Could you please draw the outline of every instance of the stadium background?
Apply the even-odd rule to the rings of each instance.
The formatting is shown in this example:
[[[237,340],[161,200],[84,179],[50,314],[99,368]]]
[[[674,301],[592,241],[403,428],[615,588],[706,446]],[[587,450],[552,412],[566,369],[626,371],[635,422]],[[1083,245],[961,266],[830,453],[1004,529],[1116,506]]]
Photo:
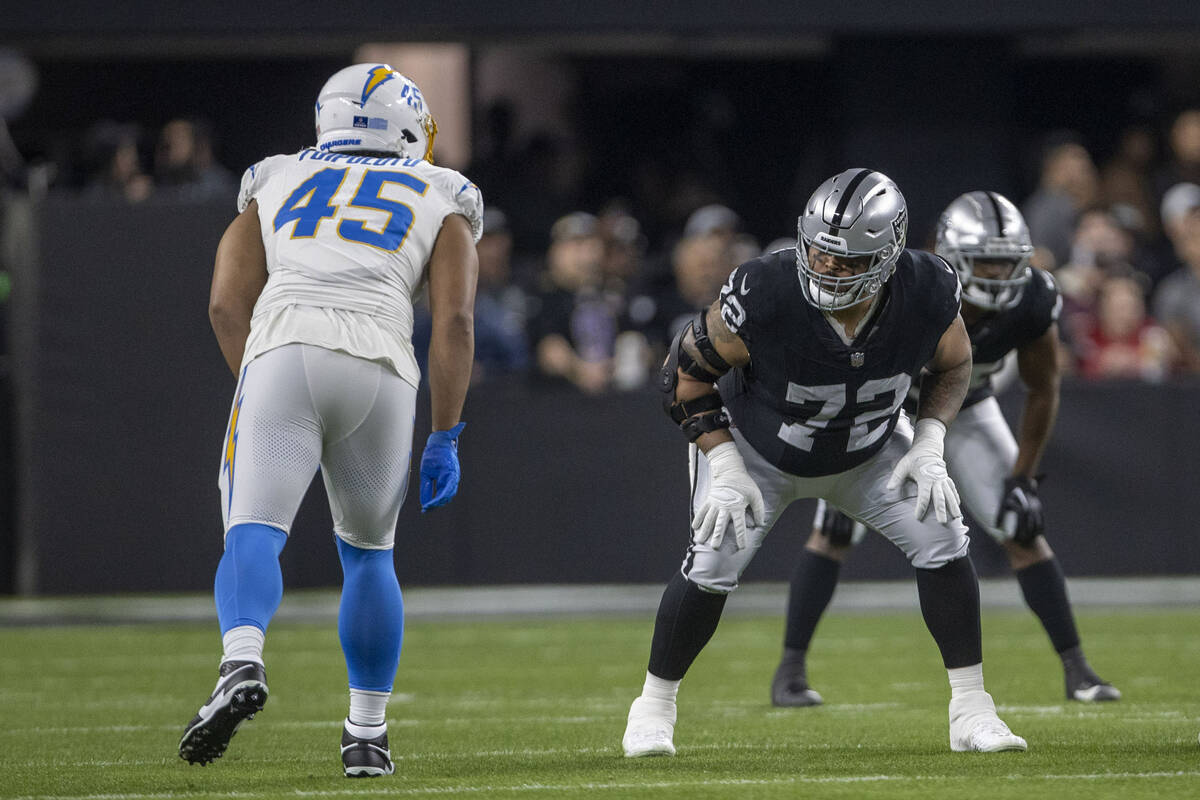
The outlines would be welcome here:
[[[1065,127],[1078,131],[1098,163],[1114,154],[1122,130],[1141,123],[1161,133],[1176,111],[1200,103],[1200,9],[1193,3],[1085,2],[780,4],[766,2],[572,5],[548,2],[502,5],[466,0],[391,11],[360,0],[337,4],[157,4],[153,11],[65,2],[6,9],[0,44],[25,55],[36,67],[39,89],[8,128],[33,178],[5,188],[4,267],[12,276],[6,368],[9,468],[0,509],[0,591],[42,594],[205,589],[220,552],[215,459],[233,385],[208,331],[205,308],[212,253],[233,201],[156,198],[135,206],[80,198],[77,166],[83,131],[104,118],[156,128],[181,115],[207,118],[215,131],[217,159],[235,173],[266,154],[292,151],[311,142],[311,100],[324,78],[378,42],[462,44],[468,83],[464,170],[487,139],[485,100],[511,95],[521,113],[547,103],[548,142],[567,149],[579,177],[574,197],[529,198],[529,165],[515,164],[510,183],[480,181],[486,201],[502,200],[529,251],[537,253],[555,216],[636,194],[635,180],[694,167],[761,242],[792,233],[798,204],[822,178],[852,164],[870,164],[895,178],[910,201],[913,244],[927,242],[940,207],[963,190],[983,185],[1022,200],[1036,187],[1039,145],[1045,134]],[[647,390],[591,396],[509,380],[477,385],[467,405],[463,493],[447,510],[422,518],[409,502],[402,516],[398,568],[404,585],[664,580],[680,554],[686,519],[683,447]],[[1196,540],[1200,385],[1182,378],[1165,384],[1067,382],[1058,429],[1045,462],[1053,539],[1068,575],[1189,574],[1200,569]],[[334,585],[340,577],[332,549],[309,541],[327,536],[327,513],[319,492],[310,495],[283,560],[290,587]],[[885,543],[872,541],[847,565],[847,577],[901,577],[908,567]],[[747,578],[782,579],[803,538],[778,530]],[[681,221],[665,208],[637,208],[648,239],[665,239]],[[976,547],[981,572],[1004,572]],[[804,508],[783,520],[802,532]]]

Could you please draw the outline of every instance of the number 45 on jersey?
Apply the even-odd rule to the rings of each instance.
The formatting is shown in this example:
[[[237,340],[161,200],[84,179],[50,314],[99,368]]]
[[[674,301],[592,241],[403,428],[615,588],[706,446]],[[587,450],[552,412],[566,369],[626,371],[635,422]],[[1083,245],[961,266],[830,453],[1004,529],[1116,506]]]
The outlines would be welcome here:
[[[428,188],[427,183],[406,172],[386,170],[367,170],[347,207],[377,210],[387,214],[386,222],[377,230],[370,229],[366,220],[344,216],[338,224],[337,233],[343,239],[394,252],[402,246],[413,223],[413,211],[407,204],[380,196],[388,184],[397,184],[423,197]],[[289,238],[295,239],[315,237],[323,219],[336,217],[341,209],[331,202],[350,172],[349,168],[327,168],[316,173],[301,183],[287,198],[273,219],[273,229],[277,232],[286,225],[295,223]]]

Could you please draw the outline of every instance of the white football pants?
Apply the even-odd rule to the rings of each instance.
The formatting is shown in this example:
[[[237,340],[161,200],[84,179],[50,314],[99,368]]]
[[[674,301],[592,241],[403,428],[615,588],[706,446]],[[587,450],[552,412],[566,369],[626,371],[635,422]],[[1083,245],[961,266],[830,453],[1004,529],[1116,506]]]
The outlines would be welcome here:
[[[288,532],[301,502],[319,464],[329,501],[337,537],[361,549],[387,549],[393,546],[398,513],[407,491],[415,408],[416,389],[383,364],[311,345],[289,344],[266,352],[245,366],[236,391],[221,457],[219,483],[225,528],[244,523],[262,523]]]
[[[736,549],[734,536],[728,531],[718,551],[707,544],[691,543],[681,569],[685,577],[703,588],[716,593],[731,593],[777,519],[792,502],[807,497],[821,498],[881,533],[903,551],[915,568],[936,569],[967,554],[969,539],[961,518],[939,524],[931,507],[922,521],[915,518],[916,486],[912,480],[893,490],[885,489],[894,467],[911,445],[914,431],[904,414],[881,451],[864,463],[844,473],[818,477],[799,477],[778,469],[761,457],[742,437],[735,427],[732,432],[749,474],[763,494],[766,518],[747,525],[746,548]],[[692,480],[692,516],[708,493],[709,479],[707,461],[694,446],[690,451]]]
[[[944,451],[948,470],[958,489],[963,506],[980,526],[998,542],[1004,542],[1012,537],[996,526],[996,518],[1003,499],[1004,481],[1010,475],[1018,454],[1018,446],[1001,411],[997,399],[993,396],[961,410],[947,432]]]
[[[948,471],[959,492],[962,506],[982,529],[998,542],[1002,543],[1013,538],[995,523],[1003,497],[1003,481],[1010,475],[1018,454],[1018,447],[994,395],[961,410],[947,432],[944,442],[944,451]],[[856,521],[852,529],[851,544],[857,545],[866,533],[866,526]],[[821,500],[814,515],[814,527],[821,527],[827,505]]]

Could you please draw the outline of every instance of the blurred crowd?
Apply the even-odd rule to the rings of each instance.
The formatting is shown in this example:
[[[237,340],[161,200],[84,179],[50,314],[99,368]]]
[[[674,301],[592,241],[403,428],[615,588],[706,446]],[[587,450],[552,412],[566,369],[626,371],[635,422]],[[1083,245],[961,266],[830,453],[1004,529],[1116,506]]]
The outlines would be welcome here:
[[[169,121],[154,135],[150,135],[139,125],[106,120],[96,123],[87,130],[75,168],[80,174],[67,177],[67,181],[81,185],[84,196],[98,199],[119,199],[131,203],[144,202],[152,197],[194,200],[232,196],[238,187],[237,178],[216,160],[211,125],[203,119],[176,118]]]
[[[1166,152],[1159,158],[1155,134],[1147,127],[1132,127],[1124,131],[1115,155],[1099,167],[1076,136],[1060,133],[1048,137],[1042,155],[1039,186],[1021,205],[1037,248],[1034,264],[1054,274],[1065,300],[1061,320],[1064,368],[1090,379],[1120,378],[1158,381],[1173,375],[1200,373],[1200,108],[1179,113],[1169,128]]]
[[[682,172],[668,181],[642,181],[629,198],[615,197],[594,207],[584,207],[588,193],[572,147],[550,136],[533,136],[518,149],[507,137],[493,133],[480,141],[475,161],[463,170],[482,188],[487,208],[479,250],[480,270],[476,316],[476,381],[516,374],[540,385],[563,384],[591,394],[640,388],[651,380],[676,332],[700,310],[712,303],[732,268],[765,252],[796,246],[794,237],[759,242],[734,207],[693,172]],[[1037,187],[1026,197],[1014,196],[1026,216],[1036,248],[1035,265],[1054,274],[1063,293],[1061,362],[1065,371],[1089,379],[1161,380],[1200,372],[1200,108],[1177,114],[1164,137],[1148,126],[1129,127],[1107,162],[1098,165],[1080,137],[1059,131],[1044,138]],[[214,158],[213,132],[205,120],[171,119],[153,137],[135,125],[104,121],[88,129],[74,183],[84,197],[140,203],[152,198],[233,198],[238,178]],[[429,313],[419,308],[414,340],[421,359],[429,337]],[[932,247],[932,242],[910,239],[910,247]],[[0,309],[7,288],[0,284]]]
[[[796,244],[793,237],[762,243],[746,232],[738,213],[704,190],[683,192],[697,201],[673,228],[655,219],[661,241],[650,241],[630,202],[617,197],[592,210],[571,209],[572,192],[554,163],[541,165],[542,180],[557,191],[535,193],[542,204],[548,196],[562,198],[559,207],[530,209],[521,221],[506,212],[527,203],[517,190],[489,192],[489,184],[504,188],[518,183],[495,177],[512,158],[494,164],[485,160],[469,168],[490,203],[480,248],[480,283],[477,316],[478,380],[514,371],[542,383],[570,384],[587,393],[633,389],[648,383],[676,332],[698,311],[712,303],[731,269],[747,259]],[[1058,131],[1047,136],[1042,147],[1038,185],[1028,197],[1014,197],[1027,217],[1036,249],[1034,264],[1054,275],[1063,293],[1061,363],[1064,371],[1091,380],[1116,379],[1157,382],[1175,376],[1200,374],[1200,108],[1179,113],[1171,125],[1162,152],[1154,130],[1137,125],[1124,131],[1113,156],[1098,166],[1078,135]],[[555,217],[542,248],[528,220]],[[910,247],[932,247],[932,241],[910,241]],[[544,142],[536,158],[549,158]]]

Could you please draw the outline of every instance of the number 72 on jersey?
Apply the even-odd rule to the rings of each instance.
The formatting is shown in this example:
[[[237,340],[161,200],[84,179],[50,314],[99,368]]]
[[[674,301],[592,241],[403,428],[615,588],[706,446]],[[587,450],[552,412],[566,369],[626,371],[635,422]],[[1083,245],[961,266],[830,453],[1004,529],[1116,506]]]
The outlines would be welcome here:
[[[896,412],[911,386],[911,376],[904,373],[887,378],[866,380],[850,399],[850,386],[843,384],[805,386],[789,382],[786,397],[788,403],[798,405],[813,413],[801,422],[782,423],[777,435],[791,446],[807,452],[812,450],[815,436],[820,436],[833,419],[851,417],[846,452],[853,452],[872,446],[888,429],[886,421]]]

